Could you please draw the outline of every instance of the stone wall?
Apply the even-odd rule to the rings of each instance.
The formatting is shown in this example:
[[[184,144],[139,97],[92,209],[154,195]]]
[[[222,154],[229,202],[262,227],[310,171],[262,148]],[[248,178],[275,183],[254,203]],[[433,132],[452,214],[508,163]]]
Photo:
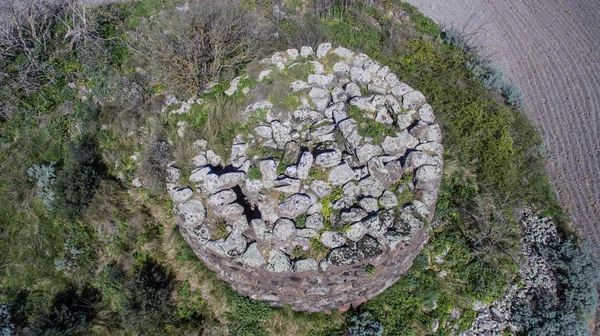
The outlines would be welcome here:
[[[315,52],[309,47],[287,50],[260,61],[256,78],[260,84],[255,87],[240,87],[246,78],[235,78],[224,94],[231,95],[242,93],[248,98],[269,96],[255,91],[269,89],[281,93],[274,85],[289,85],[288,92],[274,101],[257,99],[251,102],[243,112],[247,131],[237,135],[233,141],[229,158],[220,157],[206,140],[196,140],[192,146],[198,151],[191,163],[197,167],[185,181],[175,161],[167,170],[167,188],[174,202],[182,235],[200,259],[240,293],[276,306],[288,304],[295,310],[315,312],[349,308],[374,297],[396,282],[409,267],[428,239],[427,223],[432,219],[441,177],[443,152],[440,129],[424,96],[399,80],[390,70],[365,55],[324,43]],[[305,78],[287,78],[287,73],[307,73]],[[185,123],[180,123],[180,137],[185,135]],[[190,113],[188,109],[179,108],[174,113]]]

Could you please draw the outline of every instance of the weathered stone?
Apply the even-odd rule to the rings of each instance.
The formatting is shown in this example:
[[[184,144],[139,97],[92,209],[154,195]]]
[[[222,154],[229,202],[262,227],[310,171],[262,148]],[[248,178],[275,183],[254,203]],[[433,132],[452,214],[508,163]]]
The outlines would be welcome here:
[[[442,157],[443,155],[443,147],[440,143],[430,142],[428,143],[423,143],[416,146],[416,150],[422,151],[432,156],[436,155]]]
[[[357,249],[356,247],[358,257],[360,260],[373,258],[383,253],[383,248],[376,239],[370,236],[365,236],[357,242]]]
[[[437,166],[441,165],[441,158],[436,156],[436,157],[430,155],[424,152],[417,151],[413,151],[407,156],[405,165],[405,169],[411,171],[416,169],[424,165],[432,165]]]
[[[341,247],[333,250],[329,253],[328,260],[329,263],[335,266],[340,266],[355,264],[358,260],[356,253],[348,247]]]
[[[404,83],[400,83],[397,85],[392,87],[391,92],[393,96],[401,100],[403,96],[408,93],[414,91],[410,86]]]
[[[312,99],[313,103],[314,104],[317,111],[324,111],[329,104],[331,100],[331,96],[328,90],[326,89],[313,87],[309,93],[309,97]]]
[[[354,52],[346,48],[341,47],[337,47],[333,52],[338,56],[342,58],[346,58],[347,59],[352,57],[353,55],[354,57]]]
[[[264,70],[259,73],[258,77],[258,81],[261,82],[271,74],[272,70],[270,69],[266,70]]]
[[[370,83],[372,78],[370,73],[362,69],[356,67],[352,67],[350,70],[350,76],[351,80],[361,86],[366,86]]]
[[[317,87],[324,88],[330,87],[333,83],[334,79],[334,75],[318,75],[312,74],[308,76],[308,84],[313,87]]]
[[[299,179],[291,178],[283,177],[285,178],[280,178],[274,181],[273,184],[273,188],[278,191],[288,194],[297,193],[300,189],[301,183]]]
[[[368,214],[364,209],[360,208],[353,207],[355,208],[350,208],[349,210],[341,212],[341,217],[343,221],[348,223],[352,223],[360,221],[369,215]]]
[[[259,211],[263,220],[273,223],[277,221],[279,217],[279,215],[274,204],[263,202],[259,202],[258,205]]]
[[[178,168],[174,166],[169,166],[166,171],[166,182],[169,183],[177,183],[178,181],[181,177],[181,170]]]
[[[422,166],[417,169],[415,176],[416,185],[414,186],[418,189],[425,190],[433,190],[438,188],[441,178],[441,168],[437,166]]]
[[[320,75],[321,74],[324,72],[324,67],[322,63],[315,61],[309,61],[308,63],[312,65],[314,69],[314,74]]]
[[[384,191],[382,196],[379,198],[379,202],[385,209],[389,209],[394,208],[398,206],[398,202],[396,197],[393,193],[388,190],[387,190],[385,191]]]
[[[321,234],[321,238],[320,239],[322,244],[330,248],[335,248],[344,245],[346,241],[346,239],[343,233],[332,231],[326,231]]]
[[[373,96],[368,96],[364,97],[355,97],[350,100],[350,104],[355,106],[362,111],[373,113],[377,112],[377,108],[376,104],[373,103]]]
[[[311,215],[307,217],[306,221],[306,225],[305,223],[307,229],[320,230],[324,228],[324,220],[322,215],[318,213]]]
[[[242,183],[246,178],[246,174],[242,172],[231,172],[229,173],[225,173],[219,176],[218,188],[219,190],[224,189],[231,188]]]
[[[265,262],[264,258],[258,249],[258,246],[256,242],[252,242],[248,247],[244,253],[240,258],[241,262],[251,267],[257,267],[262,266]]]
[[[360,88],[356,83],[352,82],[351,82],[347,84],[345,88],[345,91],[349,97],[358,97],[362,96]]]
[[[398,232],[404,235],[409,237],[408,239],[418,230],[423,227],[423,223],[418,219],[412,215],[407,212],[402,212],[396,220],[394,224],[394,229]]]
[[[217,166],[221,165],[222,160],[220,156],[213,151],[211,150],[207,150],[206,154],[209,164],[213,166]]]
[[[376,61],[372,60],[368,60],[363,64],[363,68],[366,72],[367,71],[373,75],[376,75],[377,71],[381,68],[381,65]]]
[[[337,165],[341,162],[342,156],[340,151],[332,149],[333,150],[328,150],[322,151],[318,153],[315,159],[315,163],[319,166],[324,168],[328,168],[333,167]]]
[[[365,210],[368,212],[374,212],[378,210],[379,208],[377,199],[373,197],[364,197],[359,201],[359,205]]]
[[[403,108],[409,110],[414,110],[419,106],[425,103],[425,98],[421,92],[417,91],[411,91],[413,92],[406,93],[403,97]]]
[[[386,154],[403,156],[407,149],[412,149],[420,143],[415,137],[408,133],[409,132],[405,130],[396,137],[387,136],[384,140],[381,145],[382,148]]]
[[[296,230],[296,234],[298,237],[307,238],[312,238],[318,236],[318,231],[314,229],[310,229],[306,228],[308,229],[298,229]]]
[[[294,262],[294,271],[296,272],[313,271],[317,271],[318,269],[318,265],[315,259],[311,258],[309,259],[304,259],[298,260]]]
[[[346,230],[345,234],[348,239],[355,242],[359,241],[366,233],[366,229],[362,223],[356,223],[352,225]]]
[[[359,187],[361,191],[362,195],[375,197],[379,197],[383,192],[386,188],[372,176],[369,176],[359,181]]]
[[[368,144],[367,144],[360,146],[356,151],[356,155],[360,164],[364,164],[369,161],[372,157],[380,155],[383,151],[381,147],[376,145]]]
[[[351,119],[346,119],[338,123],[338,127],[340,131],[345,138],[348,138],[353,131],[356,131],[357,127],[357,123],[355,120]]]
[[[386,82],[390,85],[388,86],[394,87],[400,84],[400,82],[397,77],[394,73],[388,73],[385,77]]]
[[[354,204],[355,202],[355,198],[347,197],[342,197],[334,202],[332,206],[333,209],[335,210],[339,210],[343,209],[348,208]]]
[[[208,163],[208,161],[205,153],[202,153],[202,154],[195,156],[191,159],[193,165],[196,167],[202,167],[207,165]]]
[[[287,54],[291,60],[296,60],[298,58],[299,54],[298,50],[296,49],[290,48],[292,49],[287,49]]]
[[[292,269],[291,263],[289,257],[284,253],[278,250],[271,250],[268,263],[266,267],[268,271],[277,273],[286,272],[290,272]]]
[[[314,52],[312,48],[308,46],[302,46],[300,52],[300,56],[306,58],[314,55]]]
[[[193,196],[193,191],[192,189],[188,187],[183,187],[185,188],[178,188],[174,190],[171,194],[172,199],[175,203],[179,203],[183,202],[187,200]]]
[[[391,124],[395,121],[394,120],[386,108],[380,108],[378,112],[377,113],[375,120],[378,122],[386,124]]]
[[[348,98],[348,96],[344,90],[340,87],[335,87],[332,91],[331,95],[332,97],[332,101],[334,104],[337,103],[343,103],[345,104]]]
[[[290,90],[291,88],[292,92],[296,92],[301,91],[306,89],[310,89],[311,87],[307,82],[300,80],[296,80],[290,84]]]
[[[280,218],[275,224],[273,231],[273,237],[280,241],[284,241],[291,238],[296,235],[296,228],[294,223],[292,220],[285,218]]]
[[[419,108],[418,112],[420,120],[426,123],[431,125],[435,122],[435,118],[432,107],[428,104],[424,104]]]
[[[313,123],[322,119],[323,119],[323,114],[317,111],[307,110],[295,110],[292,114],[292,116],[295,122],[299,124]]]
[[[273,134],[273,138],[279,148],[283,149],[286,144],[287,143],[292,140],[290,135],[291,131],[291,127],[287,126],[276,120],[271,123],[271,125]]]
[[[199,225],[203,224],[206,217],[206,210],[203,204],[200,200],[196,199],[191,199],[181,204],[177,208],[177,212],[181,221],[181,225],[185,228],[193,228]]]
[[[295,141],[290,141],[284,145],[284,152],[283,161],[286,162],[295,162],[298,160],[300,153],[301,148],[300,147],[299,143]]]
[[[316,57],[320,59],[324,57],[331,51],[332,47],[333,46],[329,43],[321,43],[317,48]]]
[[[228,204],[218,207],[214,208],[213,213],[216,217],[221,217],[227,220],[232,220],[236,219],[244,213],[244,209],[240,204],[236,203],[230,203],[232,204]]]
[[[355,199],[360,196],[360,189],[354,181],[351,181],[346,183],[343,187],[344,196],[353,199]]]
[[[310,187],[317,197],[321,198],[325,197],[330,194],[331,190],[331,187],[325,181],[321,180],[315,180],[311,183]]]
[[[401,113],[396,115],[395,125],[399,128],[401,129],[405,129],[412,125],[414,121],[412,115],[407,113]]]
[[[385,95],[389,92],[388,91],[385,87],[374,84],[369,84],[368,86],[368,90],[371,92],[383,95]]]
[[[349,65],[344,62],[338,62],[334,65],[333,70],[336,75],[346,75],[349,73],[350,69]]]
[[[282,217],[290,218],[294,218],[304,213],[313,203],[308,195],[302,194],[294,194],[288,198],[282,203],[279,204],[279,212]]]
[[[213,207],[219,207],[233,202],[237,199],[237,195],[234,191],[230,189],[226,189],[216,193],[210,196],[207,200],[207,205]]]
[[[226,255],[230,257],[237,257],[242,255],[246,250],[247,246],[247,242],[243,236],[231,234],[220,244]]]
[[[344,163],[331,169],[328,178],[329,181],[332,185],[337,186],[342,185],[354,178],[354,173],[352,169],[348,164]]]
[[[234,168],[238,168],[241,167],[246,160],[246,152],[248,148],[248,144],[242,143],[237,143],[239,144],[234,144],[232,145],[231,154],[231,164]]]
[[[389,66],[383,66],[377,71],[376,76],[380,78],[385,79],[386,75],[390,73],[390,69]]]
[[[307,179],[314,160],[313,156],[310,152],[306,151],[304,152],[303,152],[298,161],[297,168],[298,174],[298,178],[303,179]]]

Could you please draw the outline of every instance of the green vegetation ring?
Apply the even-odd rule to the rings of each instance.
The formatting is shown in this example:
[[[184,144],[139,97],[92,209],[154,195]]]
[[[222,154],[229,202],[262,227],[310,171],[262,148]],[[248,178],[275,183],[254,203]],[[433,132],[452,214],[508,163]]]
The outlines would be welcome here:
[[[443,153],[440,128],[435,122],[433,111],[421,93],[400,82],[387,66],[383,66],[366,56],[341,47],[333,50],[329,43],[320,44],[315,55],[312,48],[291,49],[250,65],[247,77],[234,79],[222,96],[241,97],[248,103],[238,120],[228,120],[235,131],[228,146],[228,161],[216,153],[216,141],[196,140],[193,146],[198,153],[191,160],[195,168],[185,180],[180,168],[190,163],[178,162],[167,169],[167,185],[174,202],[182,235],[200,259],[239,292],[254,299],[267,301],[276,306],[286,304],[297,310],[313,312],[348,308],[372,298],[396,282],[409,267],[428,239],[427,223],[432,219],[441,178]],[[203,114],[204,119],[225,114],[226,110],[212,104],[213,114]],[[210,105],[207,97],[202,104]]]

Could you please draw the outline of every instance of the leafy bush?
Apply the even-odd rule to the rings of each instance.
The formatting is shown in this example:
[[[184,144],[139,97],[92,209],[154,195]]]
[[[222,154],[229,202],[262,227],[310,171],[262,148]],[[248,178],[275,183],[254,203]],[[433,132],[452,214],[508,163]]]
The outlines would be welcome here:
[[[72,143],[68,145],[65,155],[63,167],[59,170],[53,188],[56,197],[55,208],[69,217],[74,218],[80,215],[86,210],[87,206],[92,199],[101,177],[104,170],[102,162],[97,152],[95,140],[85,138],[79,143]]]
[[[351,317],[351,324],[348,330],[349,336],[382,336],[384,331],[383,327],[381,323],[372,319],[372,315],[368,312],[364,312],[359,315],[355,315]]]
[[[30,327],[30,335],[58,336],[65,335],[84,335],[89,333],[89,329],[93,320],[96,316],[101,298],[101,293],[97,290],[91,287],[86,286],[81,291],[71,288],[57,294],[51,306],[48,310],[35,315]]]
[[[505,83],[502,87],[502,93],[505,98],[510,105],[517,109],[523,108],[525,106],[525,102],[524,95],[522,91],[515,83],[511,82],[512,83]]]
[[[42,165],[36,164],[31,167],[27,170],[28,175],[31,181],[36,183],[37,190],[37,194],[41,197],[44,204],[48,210],[52,210],[54,199],[54,193],[51,188],[52,183],[53,183],[56,176],[55,173],[55,167],[54,169],[55,162],[52,162],[48,165]]]
[[[135,270],[131,278],[124,283],[122,291],[122,298],[120,315],[122,324],[125,329],[141,334],[156,334],[160,332],[164,326],[172,321],[171,313],[176,310],[170,296],[175,286],[175,278],[169,271],[152,259],[148,259],[140,264]]]
[[[267,303],[260,301],[256,301],[240,295],[228,287],[227,292],[228,302],[232,309],[230,316],[231,321],[230,330],[230,335],[238,336],[252,336],[267,335],[267,334],[263,327],[263,322],[270,317],[272,311]]]

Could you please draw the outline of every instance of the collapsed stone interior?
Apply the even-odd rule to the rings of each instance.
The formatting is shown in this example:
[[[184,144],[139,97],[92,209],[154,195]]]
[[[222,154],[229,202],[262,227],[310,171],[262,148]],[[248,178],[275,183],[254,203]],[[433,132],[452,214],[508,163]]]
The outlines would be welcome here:
[[[199,154],[191,160],[197,168],[192,171],[188,181],[183,181],[177,163],[167,169],[167,185],[180,218],[179,227],[185,239],[200,259],[243,294],[278,305],[286,303],[298,310],[319,311],[337,308],[373,297],[395,282],[408,267],[427,240],[427,225],[434,209],[441,176],[442,156],[441,135],[432,110],[421,93],[400,82],[387,67],[344,48],[332,49],[330,44],[321,44],[315,55],[310,48],[292,49],[261,61],[263,69],[255,79],[264,82],[294,66],[310,63],[315,72],[289,83],[289,96],[297,95],[294,108],[284,109],[266,100],[253,101],[243,112],[246,116],[263,111],[267,116],[246,133],[237,134],[232,144],[230,158],[221,158],[204,139],[193,143]],[[240,91],[239,78],[231,81],[230,94]],[[285,279],[295,282],[293,289],[279,285]],[[262,154],[265,147],[270,155]]]

